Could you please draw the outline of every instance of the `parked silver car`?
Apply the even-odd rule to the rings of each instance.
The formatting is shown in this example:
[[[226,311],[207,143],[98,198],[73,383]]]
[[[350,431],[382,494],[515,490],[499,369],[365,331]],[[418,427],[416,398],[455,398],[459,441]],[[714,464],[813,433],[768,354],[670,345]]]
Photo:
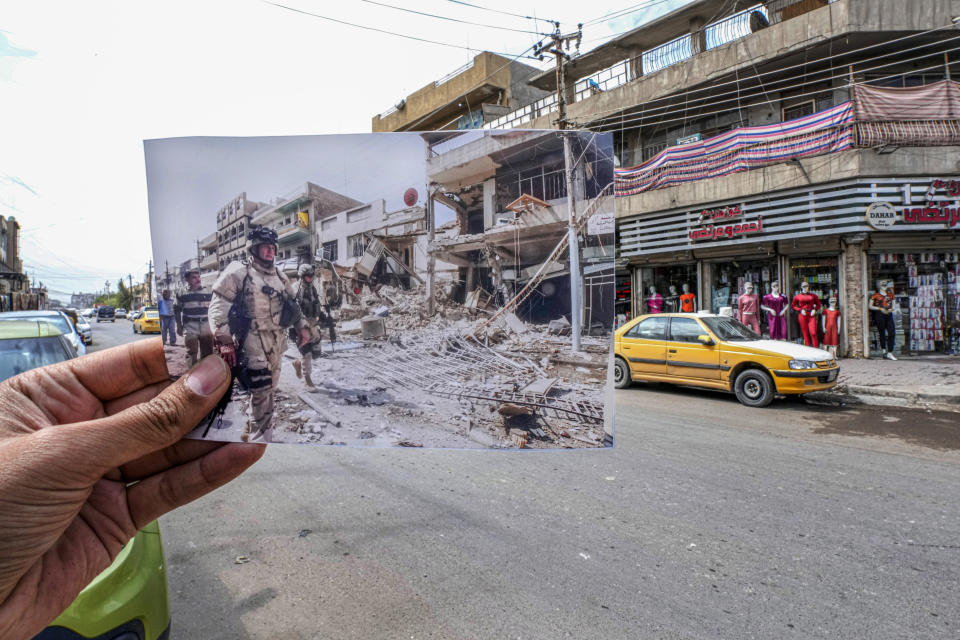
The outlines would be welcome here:
[[[73,321],[66,313],[56,310],[27,310],[0,313],[0,321],[19,321],[26,320],[43,321],[56,326],[72,345],[76,355],[85,355],[86,347],[78,328],[74,326]]]

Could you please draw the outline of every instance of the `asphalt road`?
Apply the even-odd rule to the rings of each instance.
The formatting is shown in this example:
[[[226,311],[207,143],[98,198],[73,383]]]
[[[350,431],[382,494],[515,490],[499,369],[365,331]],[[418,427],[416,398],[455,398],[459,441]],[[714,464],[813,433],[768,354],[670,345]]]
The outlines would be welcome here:
[[[272,445],[262,461],[233,484],[163,519],[175,638],[603,638],[732,638],[955,638],[960,636],[960,528],[960,435],[954,415],[890,409],[850,409],[781,401],[766,410],[747,410],[725,395],[653,387],[618,391],[616,448],[562,452],[483,452]]]
[[[87,346],[87,353],[92,353],[137,340],[158,337],[159,334],[147,335],[133,334],[133,323],[125,319],[118,319],[114,322],[105,322],[97,323],[95,318],[88,318],[92,331],[93,343]]]

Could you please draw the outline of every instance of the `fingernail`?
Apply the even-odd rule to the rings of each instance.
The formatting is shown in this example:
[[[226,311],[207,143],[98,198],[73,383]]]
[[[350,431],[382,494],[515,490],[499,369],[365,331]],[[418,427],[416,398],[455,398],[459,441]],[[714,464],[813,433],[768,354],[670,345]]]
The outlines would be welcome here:
[[[219,357],[211,355],[205,358],[190,371],[185,382],[186,386],[198,395],[206,397],[218,388],[222,383],[226,376],[226,368],[224,363]]]

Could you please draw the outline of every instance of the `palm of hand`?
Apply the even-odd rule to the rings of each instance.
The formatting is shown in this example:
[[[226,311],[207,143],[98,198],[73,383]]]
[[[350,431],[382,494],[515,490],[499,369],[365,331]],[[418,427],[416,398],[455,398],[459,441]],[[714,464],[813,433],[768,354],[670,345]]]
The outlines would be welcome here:
[[[234,477],[262,455],[262,447],[232,447],[217,443],[179,440],[204,414],[195,415],[171,394],[157,395],[170,384],[159,341],[144,341],[52,367],[32,371],[0,384],[0,535],[5,547],[0,552],[0,637],[14,636],[22,630],[38,631],[63,610],[89,582],[109,565],[136,531],[175,506],[184,504]],[[180,382],[172,391],[200,406],[206,398],[191,395]],[[210,407],[196,406],[196,411],[208,411]],[[186,425],[177,432],[171,425]]]

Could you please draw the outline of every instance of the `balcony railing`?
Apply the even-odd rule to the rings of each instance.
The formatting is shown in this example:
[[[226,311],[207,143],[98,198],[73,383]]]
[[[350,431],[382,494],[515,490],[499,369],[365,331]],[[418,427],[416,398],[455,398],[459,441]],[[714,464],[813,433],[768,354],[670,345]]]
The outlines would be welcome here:
[[[641,75],[647,75],[689,59],[695,54],[691,34],[687,34],[642,53],[641,60],[642,70],[631,72],[629,59],[622,60],[586,78],[579,79],[575,86],[575,101],[579,102],[600,92],[604,92],[623,85]],[[704,29],[706,50],[716,48],[752,34],[751,15],[758,11],[769,24],[781,22],[781,13],[784,8],[800,4],[810,0],[769,0],[709,24]],[[549,96],[532,104],[520,108],[484,125],[484,129],[493,129],[517,127],[538,117],[556,110],[556,96]],[[827,0],[828,5],[839,0]]]

